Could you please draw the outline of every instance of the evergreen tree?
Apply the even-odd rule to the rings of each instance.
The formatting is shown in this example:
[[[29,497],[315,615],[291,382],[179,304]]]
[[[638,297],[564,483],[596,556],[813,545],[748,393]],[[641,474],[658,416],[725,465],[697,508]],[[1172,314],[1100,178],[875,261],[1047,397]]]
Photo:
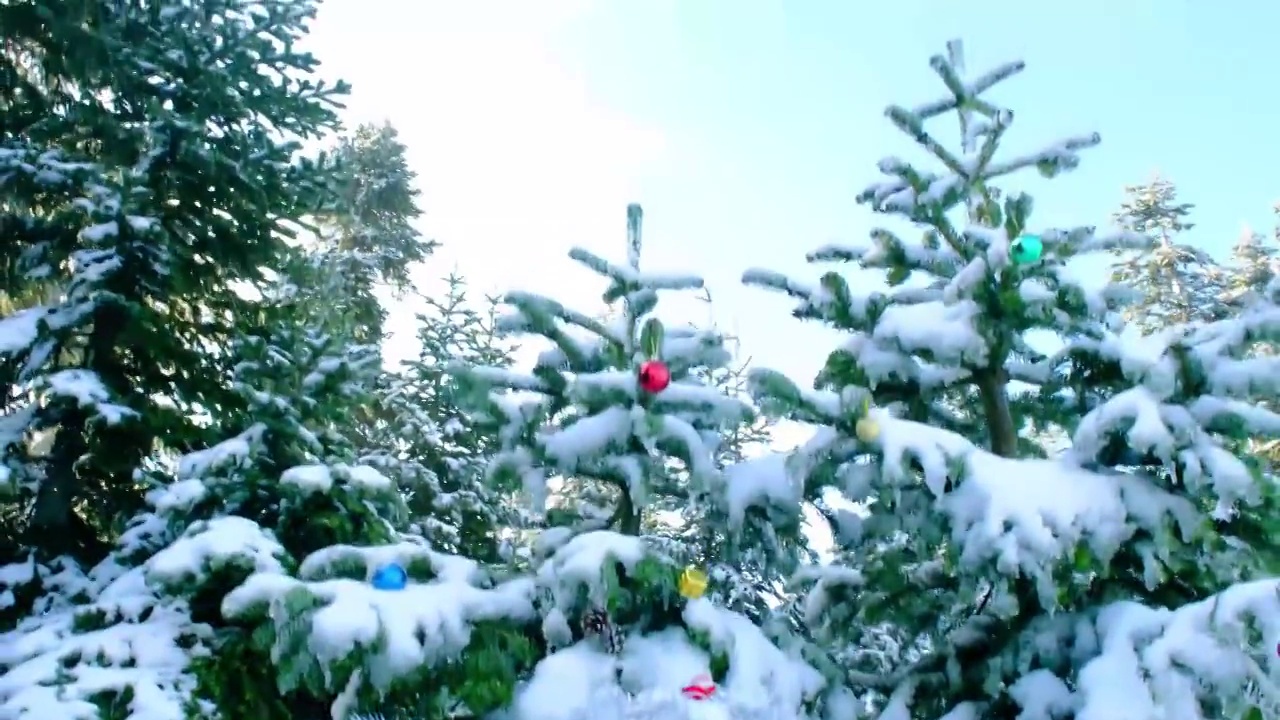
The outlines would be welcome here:
[[[1231,265],[1228,275],[1226,301],[1234,305],[1246,304],[1254,296],[1264,291],[1271,280],[1280,275],[1280,247],[1267,241],[1266,237],[1246,227],[1231,250]],[[1280,242],[1280,223],[1277,227],[1277,241]],[[1280,216],[1280,205],[1276,213]]]
[[[378,356],[336,347],[319,331],[279,325],[276,332],[235,341],[233,387],[244,399],[244,411],[223,418],[233,434],[227,441],[183,456],[174,468],[155,473],[149,511],[132,520],[113,553],[87,573],[51,572],[66,563],[34,568],[57,581],[31,615],[3,637],[6,646],[18,649],[5,657],[5,682],[0,684],[0,711],[6,717],[31,718],[61,715],[111,718],[172,717],[293,717],[296,711],[322,712],[316,677],[301,677],[303,659],[274,654],[300,651],[283,645],[289,639],[249,633],[223,621],[223,602],[228,593],[254,572],[293,573],[302,559],[339,543],[387,541],[391,536],[390,520],[403,516],[403,506],[392,482],[368,467],[353,465],[352,443],[335,431],[346,404],[367,401],[371,375],[378,371]],[[263,672],[273,659],[283,666],[278,693],[274,673]],[[98,648],[118,637],[120,652],[104,656]],[[114,666],[113,681],[95,679]],[[33,637],[48,637],[49,643],[30,643]],[[305,679],[304,693],[294,692]]]
[[[655,511],[647,531],[659,537],[671,537],[684,547],[693,562],[707,571],[717,582],[716,600],[725,607],[743,613],[759,624],[779,618],[776,609],[786,598],[785,583],[801,564],[816,559],[805,538],[788,526],[784,533],[777,533],[767,514],[731,516],[731,507],[723,503],[688,504],[675,497],[653,499],[651,505]],[[756,413],[751,421],[724,429],[714,452],[714,461],[729,483],[734,483],[735,468],[752,468],[754,459],[776,457],[769,448],[774,423],[768,416]],[[736,360],[733,365],[693,369],[691,376],[709,387],[754,406],[748,393],[749,361]]]
[[[720,522],[719,532],[735,541],[721,544],[719,562],[733,564],[738,529],[770,522],[773,537],[799,536],[799,513],[770,513],[762,506],[748,518],[735,502],[773,478],[763,472],[779,462],[772,456],[722,467],[716,455],[726,434],[753,420],[750,405],[705,383],[706,374],[732,360],[719,333],[666,327],[653,314],[661,291],[700,289],[698,277],[654,275],[641,270],[640,208],[630,205],[628,263],[617,265],[579,248],[569,256],[608,280],[604,304],[620,303],[615,323],[607,324],[543,296],[514,291],[504,298],[516,311],[502,320],[504,330],[551,341],[528,375],[504,368],[461,365],[456,370],[468,383],[486,418],[498,423],[502,447],[489,470],[495,482],[520,484],[546,512],[544,525],[528,554],[541,593],[538,606],[545,652],[512,709],[523,720],[558,717],[691,717],[694,710],[678,691],[704,672],[722,685],[713,703],[729,707],[734,717],[799,717],[822,688],[821,677],[797,656],[779,649],[753,620],[726,606],[739,598],[738,577],[713,571],[709,595],[685,602],[677,592],[681,566],[701,560],[701,542],[645,533],[663,498],[677,498],[700,523]],[[659,361],[671,372],[670,386],[645,390],[639,377],[643,363]]]
[[[226,351],[245,303],[234,290],[236,282],[253,284],[278,259],[290,221],[301,217],[319,197],[320,178],[311,164],[294,161],[298,143],[334,126],[333,97],[345,91],[313,80],[314,59],[292,47],[315,11],[311,3],[54,3],[27,1],[0,6],[5,42],[0,58],[0,165],[0,217],[10,296],[24,305],[0,321],[0,379],[6,382],[2,447],[14,523],[5,525],[5,559],[36,548],[47,558],[67,552],[91,561],[101,558],[125,520],[139,510],[146,487],[134,475],[157,446],[182,453],[210,439],[210,427],[198,419],[238,401],[227,385]],[[33,450],[30,438],[50,438]]]
[[[1239,316],[1145,336],[1114,333],[1111,315],[1125,294],[1113,286],[1093,295],[1064,271],[1065,262],[1090,251],[1147,248],[1154,241],[1131,233],[1101,238],[1090,228],[1039,231],[1043,255],[1019,257],[1010,247],[1030,231],[1031,198],[1011,192],[996,200],[990,185],[1028,166],[1050,176],[1078,165],[1078,152],[1099,143],[1097,135],[1067,140],[1025,157],[1004,159],[997,150],[1014,116],[985,98],[989,89],[1024,69],[1014,62],[966,81],[958,42],[931,62],[951,96],[913,109],[890,107],[888,118],[946,168],[938,174],[892,158],[879,163],[888,178],[859,197],[877,212],[905,219],[924,231],[919,243],[876,228],[870,247],[827,247],[810,254],[811,262],[844,261],[887,272],[890,290],[860,294],[837,272],[827,272],[817,288],[764,270],[747,272],[746,282],[786,292],[800,302],[795,315],[824,321],[852,335],[830,358],[815,391],[804,391],[779,373],[758,369],[753,377],[760,401],[819,427],[817,436],[790,463],[810,499],[831,486],[862,507],[832,529],[839,543],[832,566],[808,571],[810,628],[861,701],[879,709],[881,718],[1269,717],[1280,708],[1275,682],[1279,599],[1260,552],[1266,543],[1247,509],[1274,494],[1273,483],[1229,449],[1241,436],[1277,433],[1280,417],[1254,406],[1279,391],[1275,363],[1240,359],[1245,345],[1280,333],[1279,282]],[[1044,420],[1068,423],[1072,447],[1051,460],[1018,439],[1030,426],[1015,417],[1010,382],[1030,384]],[[976,415],[987,431],[967,436],[887,412],[894,402],[907,417],[949,419],[959,410]],[[958,153],[938,142],[925,123],[946,113],[958,117],[963,141]],[[1071,373],[1082,368],[1099,385],[1078,405]],[[1037,351],[1023,335],[1034,330],[1051,332],[1060,346]]]
[[[22,559],[1,569],[0,716],[21,720],[57,716],[117,718],[311,717],[372,701],[381,689],[403,703],[423,702],[417,682],[396,696],[385,668],[414,671],[389,661],[388,638],[399,637],[396,614],[363,652],[325,658],[301,628],[325,629],[324,618],[348,614],[335,592],[368,596],[367,574],[394,557],[418,580],[435,575],[464,584],[480,578],[453,570],[467,565],[400,534],[408,513],[396,484],[366,462],[352,411],[379,405],[381,319],[372,285],[404,283],[403,266],[429,250],[408,224],[417,213],[401,147],[388,127],[359,132],[321,165],[297,158],[299,143],[335,128],[331,97],[344,90],[314,81],[314,59],[292,49],[315,11],[312,3],[103,4],[53,8],[29,1],[0,7],[7,42],[0,58],[0,217],[8,306],[0,327],[0,377],[7,382],[2,486],[25,523],[10,525],[4,556]],[[312,242],[289,242],[298,226],[318,228]],[[449,695],[450,682],[435,677],[436,693]]]
[[[1194,205],[1179,201],[1176,186],[1166,179],[1156,175],[1149,183],[1125,187],[1126,199],[1113,219],[1120,228],[1152,238],[1156,242],[1150,250],[1140,253],[1117,253],[1121,259],[1113,265],[1112,281],[1132,288],[1141,294],[1142,300],[1125,309],[1125,319],[1149,331],[1165,327],[1171,324],[1215,319],[1223,313],[1219,299],[1223,272],[1210,256],[1202,250],[1176,241],[1180,234],[1195,227],[1187,220]]]
[[[436,242],[423,238],[413,225],[422,214],[417,204],[420,193],[415,187],[416,175],[407,166],[406,149],[391,124],[363,125],[340,137],[333,151],[325,158],[330,177],[329,200],[313,220],[318,230],[303,247],[314,268],[314,279],[305,290],[311,300],[325,297],[328,302],[310,302],[310,306],[327,312],[334,331],[358,343],[376,345],[383,340],[385,314],[375,290],[388,289],[394,297],[401,297],[413,287],[408,270],[426,259],[436,247]]]
[[[1250,232],[1237,243],[1232,255],[1232,271],[1229,289],[1229,302],[1237,306],[1255,303],[1262,299],[1280,276],[1280,222],[1276,223],[1270,244],[1263,238]],[[1280,481],[1280,440],[1263,437],[1250,437],[1244,444],[1245,450],[1266,461],[1265,468],[1268,475],[1275,483]],[[1280,513],[1258,513],[1255,521],[1259,532],[1275,537],[1280,531]],[[1280,355],[1280,344],[1272,340],[1252,344],[1246,351],[1249,357],[1272,358]],[[1280,575],[1280,551],[1273,546],[1267,559],[1269,572],[1274,575]],[[1261,404],[1272,412],[1278,408],[1275,402]],[[1273,208],[1280,221],[1280,203]],[[1272,503],[1280,502],[1277,498],[1271,497]]]
[[[231,438],[149,473],[151,509],[135,518],[112,554],[84,575],[63,563],[25,566],[59,583],[36,601],[35,611],[0,639],[11,651],[0,655],[6,674],[0,684],[0,715],[22,719],[66,715],[111,718],[351,717],[368,708],[415,717],[430,716],[459,701],[484,711],[503,702],[488,690],[493,682],[510,688],[526,641],[517,619],[530,607],[522,584],[491,592],[476,563],[435,550],[409,529],[405,489],[382,471],[401,467],[383,462],[401,448],[374,452],[351,411],[384,403],[387,384],[378,348],[334,333],[330,315],[300,302],[293,277],[265,289],[256,305],[258,329],[228,344],[233,389],[243,403],[221,411],[217,420]],[[369,587],[370,577],[392,561],[398,563],[415,583],[401,595]],[[448,631],[469,619],[485,620],[493,605],[515,608],[513,627],[476,626],[467,637],[448,637]],[[469,657],[437,669],[436,653],[457,654],[470,640],[478,646]],[[416,627],[432,639],[418,643],[416,660],[405,660],[406,642],[414,643]],[[300,254],[291,266],[310,279],[315,268]],[[120,642],[123,649],[104,657],[97,649],[105,642]],[[352,635],[353,615],[374,623]],[[100,679],[105,667],[113,668],[110,683]],[[486,663],[483,676],[469,663]]]
[[[325,333],[331,341],[377,354],[387,333],[383,299],[401,300],[413,290],[408,268],[430,256],[438,244],[422,236],[413,226],[420,216],[415,174],[408,168],[405,147],[390,123],[363,125],[339,137],[331,152],[322,158],[329,174],[328,194],[320,210],[307,220],[313,231],[291,249],[286,277],[272,293],[288,301],[279,322],[300,323]],[[406,426],[406,410],[418,411],[407,401],[395,374],[380,373],[371,401],[351,406],[343,419],[344,431],[354,438],[363,459],[397,481],[403,492],[413,492],[415,464],[404,459],[403,437],[427,431],[427,424],[415,431]]]
[[[680,494],[650,497],[642,531],[656,542],[668,539],[681,553],[716,579],[715,599],[724,606],[745,614],[758,624],[773,615],[784,596],[784,582],[800,562],[814,560],[804,538],[792,533],[775,534],[767,518],[730,518],[725,503],[690,503]],[[713,450],[714,462],[720,471],[732,473],[734,465],[770,454],[769,446],[774,422],[767,416],[756,411],[748,392],[749,361],[739,358],[736,338],[725,333],[724,342],[732,360],[720,365],[691,368],[690,378],[753,407],[752,420],[725,428]],[[626,311],[622,303],[615,303],[604,320],[622,323]],[[675,477],[687,477],[680,463],[669,463],[667,470]],[[710,291],[704,289],[703,298],[709,309],[712,303]]]
[[[497,450],[498,439],[466,414],[457,379],[446,370],[450,364],[459,362],[504,368],[512,365],[511,347],[496,334],[497,303],[488,298],[480,308],[474,307],[462,278],[451,274],[440,297],[423,296],[427,309],[417,317],[418,354],[390,377],[382,405],[385,421],[380,423],[375,445],[392,450],[382,464],[394,468],[408,497],[409,508],[417,531],[438,549],[464,553],[469,557],[492,563],[500,561],[501,535],[524,525],[511,493],[487,481],[485,470],[491,454]]]

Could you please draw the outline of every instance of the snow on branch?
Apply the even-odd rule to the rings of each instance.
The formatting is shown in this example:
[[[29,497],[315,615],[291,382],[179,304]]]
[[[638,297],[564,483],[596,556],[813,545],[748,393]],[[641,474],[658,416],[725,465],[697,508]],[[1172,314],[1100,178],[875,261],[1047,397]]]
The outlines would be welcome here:
[[[953,277],[963,262],[962,257],[951,248],[941,246],[938,233],[929,234],[925,243],[909,243],[887,229],[874,228],[870,235],[873,245],[869,247],[853,247],[838,245],[824,245],[806,255],[809,262],[852,262],[866,268],[892,269],[900,267],[939,277]]]
[[[454,658],[470,643],[472,626],[477,622],[500,619],[526,621],[534,617],[532,580],[523,578],[484,589],[475,585],[474,562],[431,553],[428,559],[435,576],[425,582],[414,580],[397,592],[385,592],[370,585],[365,576],[302,580],[277,572],[255,573],[223,599],[222,614],[231,621],[272,624],[276,640],[271,652],[276,661],[323,668],[325,678],[345,680],[330,672],[356,652],[364,653],[369,682],[383,689],[395,680],[420,672],[423,667]],[[307,571],[324,577],[347,556],[358,555],[370,569],[389,557],[413,557],[412,549],[399,546],[392,548],[328,548],[302,562]],[[407,567],[412,577],[415,566],[411,560]]]
[[[126,569],[110,558],[86,575],[68,568],[44,580],[68,596],[89,596],[93,602],[53,608],[26,618],[13,629],[0,634],[0,718],[100,717],[101,710],[95,702],[104,693],[130,694],[134,705],[154,717],[186,718],[197,683],[191,661],[212,655],[215,640],[211,628],[193,622],[186,602],[160,596],[141,567]],[[0,567],[6,577],[15,566]]]
[[[749,269],[742,276],[743,284],[779,291],[799,301],[792,314],[800,319],[811,319],[825,321],[843,329],[869,329],[887,305],[896,300],[911,301],[920,299],[919,291],[907,289],[890,296],[877,292],[854,294],[843,276],[834,272],[824,274],[817,285],[802,282],[773,271],[762,269]]]
[[[53,403],[59,400],[68,401],[108,425],[115,425],[125,420],[138,417],[138,412],[122,404],[112,401],[117,399],[108,389],[96,372],[83,369],[66,369],[53,372],[40,378],[35,385],[46,403]]]
[[[667,290],[690,290],[702,288],[705,283],[701,277],[688,274],[670,274],[643,272],[631,267],[614,264],[580,247],[575,247],[569,253],[570,257],[588,267],[599,274],[609,277],[613,283],[605,295],[606,302],[623,297],[631,293],[644,290],[652,291]]]
[[[642,538],[605,530],[598,530],[578,534],[556,549],[547,562],[543,563],[538,571],[538,583],[551,592],[557,608],[565,613],[573,608],[580,589],[585,589],[589,600],[603,604],[609,590],[605,582],[608,566],[617,562],[628,571],[633,571],[638,563],[652,553]]]
[[[1081,668],[1072,704],[1077,707],[1076,720],[1109,720],[1120,717],[1175,717],[1199,720],[1222,717],[1275,717],[1280,710],[1280,661],[1275,650],[1280,644],[1280,583],[1273,579],[1235,585],[1203,601],[1170,610],[1123,602],[1108,606],[1098,614],[1090,644],[1098,648],[1098,654]],[[1243,714],[1251,706],[1263,711],[1255,716]]]
[[[529,331],[546,336],[555,341],[556,328],[553,320],[559,320],[570,325],[584,329],[603,339],[621,346],[626,346],[626,340],[601,321],[570,309],[555,300],[533,293],[514,291],[506,294],[503,301],[516,307],[529,325]],[[567,351],[577,346],[558,343],[556,345]]]
[[[822,475],[845,484],[840,488],[851,501],[876,500],[870,508],[876,529],[872,542],[892,534],[892,522],[901,522],[900,532],[911,532],[903,515],[906,495],[927,493],[928,501],[910,505],[911,511],[931,514],[916,523],[938,527],[967,577],[1026,578],[1043,608],[1058,608],[1060,587],[1055,574],[1065,565],[1079,568],[1082,553],[1100,568],[1138,536],[1168,537],[1170,529],[1188,543],[1204,524],[1205,514],[1194,502],[1164,489],[1144,475],[1090,471],[1066,460],[1018,460],[994,456],[957,435],[925,425],[899,420],[873,410],[881,431],[872,442],[851,443],[842,433],[827,431],[799,451],[790,466],[775,458],[770,482],[738,489],[734,501],[739,506],[798,503],[801,498],[782,481],[811,475],[818,464],[836,464],[849,471]],[[998,642],[1001,663],[1012,672],[1031,635],[1043,654],[1051,641],[1075,646],[1080,670],[1060,677],[1045,668],[1009,675],[1009,696],[1035,718],[1076,709],[1078,718],[1163,717],[1174,708],[1205,708],[1188,718],[1238,717],[1213,711],[1235,701],[1239,712],[1256,705],[1272,712],[1280,698],[1280,665],[1273,651],[1280,639],[1280,599],[1275,579],[1233,586],[1211,599],[1168,610],[1124,602],[1104,606],[1098,614],[1043,617],[1037,624],[1010,628],[1015,635]],[[889,693],[946,670],[948,659],[991,636],[993,617],[976,615],[971,624],[949,633],[945,646],[885,675],[849,672],[850,685]],[[835,579],[856,588],[864,581],[857,573]],[[831,588],[816,586],[809,592],[821,595]],[[813,597],[809,604],[821,607],[826,598]],[[905,708],[910,706],[910,692],[900,695]],[[810,412],[822,412],[818,402],[809,402]],[[1041,625],[1056,622],[1062,632]]]
[[[932,499],[930,511],[939,514],[959,563],[971,569],[990,564],[1001,575],[1034,579],[1047,608],[1057,603],[1053,572],[1057,563],[1073,557],[1078,546],[1084,546],[1105,563],[1139,530],[1162,536],[1169,522],[1187,539],[1201,525],[1203,515],[1189,500],[1162,489],[1145,476],[1093,472],[1065,460],[1009,459],[994,455],[956,434],[930,426],[894,418],[874,407],[870,412],[880,428],[877,438],[868,442],[847,443],[848,436],[838,432],[821,433],[797,452],[793,471],[809,477],[818,466],[844,466],[853,472],[825,473],[825,477],[842,479],[844,495],[854,503],[877,497],[883,502],[906,493],[926,491]],[[795,494],[762,489],[733,499],[737,505],[795,502]]]
[[[1177,327],[1148,335],[1132,332],[1104,334],[1096,339],[1077,339],[1048,364],[1073,353],[1086,352],[1114,366],[1133,386],[1117,392],[1084,415],[1074,431],[1072,453],[1080,463],[1100,459],[1118,437],[1138,457],[1150,457],[1177,471],[1180,481],[1193,489],[1210,486],[1219,504],[1217,513],[1229,513],[1237,501],[1251,502],[1258,496],[1254,470],[1223,444],[1228,437],[1280,437],[1280,416],[1257,402],[1280,395],[1280,365],[1275,357],[1242,357],[1256,334],[1253,329],[1266,324],[1270,311],[1265,309],[1201,326]]]
[[[1033,664],[1008,657],[996,662],[1008,668],[1007,693],[1022,711],[1019,717],[1042,718],[1072,717],[1076,720],[1115,720],[1135,718],[1174,718],[1189,720],[1274,717],[1280,710],[1280,663],[1274,650],[1280,642],[1280,582],[1272,579],[1238,584],[1202,601],[1171,609],[1153,608],[1129,601],[1111,603],[1088,615],[1060,618],[1052,629],[1042,622],[1010,643],[1039,660]],[[916,693],[929,675],[939,673],[962,647],[982,640],[973,635],[953,647],[927,654],[916,662],[884,675],[849,672],[854,687],[876,688],[893,693],[880,718],[908,717],[914,701],[925,697]],[[982,704],[971,700],[952,706],[940,720],[982,717]],[[1070,661],[1067,672],[1038,665],[1047,661]]]

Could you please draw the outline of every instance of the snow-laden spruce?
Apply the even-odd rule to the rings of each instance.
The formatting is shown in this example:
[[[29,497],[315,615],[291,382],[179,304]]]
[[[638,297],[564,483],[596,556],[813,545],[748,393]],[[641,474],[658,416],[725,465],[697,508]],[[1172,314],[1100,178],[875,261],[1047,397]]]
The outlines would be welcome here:
[[[402,490],[394,480],[364,461],[351,441],[335,431],[331,420],[348,407],[369,402],[380,364],[360,346],[336,346],[326,335],[283,326],[274,338],[250,338],[234,347],[234,386],[244,395],[244,430],[222,442],[180,457],[173,467],[156,471],[149,510],[134,519],[108,558],[87,573],[65,564],[43,568],[30,561],[0,569],[5,601],[38,590],[32,613],[0,636],[0,718],[19,720],[53,717],[176,720],[241,717],[288,718],[304,713],[343,719],[375,707],[390,717],[428,714],[431,707],[459,705],[480,714],[506,706],[532,646],[534,583],[529,577],[497,582],[473,560],[432,550],[421,538],[401,532],[409,520]],[[405,568],[413,581],[400,593],[374,590],[369,577],[391,561]],[[487,684],[497,680],[506,690],[495,694]]]
[[[517,291],[504,296],[513,311],[500,323],[522,345],[538,339],[551,343],[526,374],[509,369],[460,364],[452,369],[474,389],[479,415],[495,423],[503,443],[489,472],[495,484],[522,487],[545,514],[544,527],[518,564],[529,566],[539,582],[538,607],[547,655],[538,661],[530,683],[518,691],[511,711],[517,720],[566,720],[687,717],[806,718],[831,691],[823,676],[805,662],[785,616],[773,614],[764,595],[783,578],[779,558],[799,558],[798,512],[782,513],[775,525],[766,516],[746,518],[746,504],[724,502],[724,489],[737,483],[735,465],[724,469],[716,451],[726,435],[752,420],[751,407],[707,384],[708,372],[731,360],[719,332],[665,327],[653,314],[660,292],[701,288],[698,277],[655,275],[640,270],[639,206],[629,207],[630,251],[626,264],[615,264],[580,248],[569,256],[606,279],[603,313],[579,312],[547,297]],[[706,568],[713,582],[707,596],[689,602],[677,593],[677,576],[689,562]],[[671,369],[672,383],[657,392],[646,391],[638,381],[638,366],[656,359]],[[720,684],[715,697],[701,703],[681,697],[680,689],[705,673]],[[683,504],[697,525],[680,524],[681,515],[660,509]]]
[[[751,498],[759,504],[793,504],[795,488],[826,511],[838,543],[834,563],[802,573],[795,582],[812,585],[804,604],[808,626],[855,692],[885,720],[1003,718],[1135,720],[1269,717],[1280,711],[1280,599],[1261,550],[1277,494],[1275,475],[1244,452],[1247,440],[1280,434],[1280,417],[1257,403],[1280,396],[1280,363],[1252,353],[1253,345],[1280,340],[1279,284],[1229,320],[1144,334],[1124,328],[1116,313],[1130,294],[1122,288],[1081,283],[1074,259],[1097,250],[1146,247],[1151,241],[1131,234],[1099,235],[1091,228],[1060,230],[1030,226],[1031,198],[997,192],[992,183],[1024,167],[1051,174],[1076,167],[1078,150],[1098,144],[1097,136],[1065,140],[1029,156],[1005,160],[996,151],[1013,115],[983,99],[986,90],[1023,69],[1017,62],[964,82],[958,43],[931,62],[952,96],[914,109],[890,108],[888,118],[938,159],[944,169],[935,175],[893,158],[879,164],[889,178],[860,196],[879,213],[908,220],[924,238],[915,242],[883,227],[872,232],[870,246],[827,247],[810,254],[811,262],[851,261],[864,270],[855,281],[832,270],[816,286],[761,270],[748,271],[745,282],[782,291],[799,300],[796,316],[823,321],[850,334],[830,357],[812,392],[769,370],[753,375],[760,401],[817,427],[817,434]],[[948,151],[925,128],[925,121],[948,112],[960,117],[962,151]],[[1043,238],[1043,257],[1021,265],[1009,258],[1010,243],[1030,231]],[[820,499],[825,488],[838,489],[851,506],[834,509]],[[1049,450],[1054,435],[1071,440],[1063,452]],[[887,286],[865,270],[886,272]]]
[[[356,350],[333,355],[323,340],[282,332],[277,338],[248,340],[236,346],[233,384],[245,399],[244,430],[227,440],[136,476],[151,485],[148,510],[133,518],[108,557],[86,572],[66,558],[39,563],[34,556],[0,569],[1,592],[7,607],[20,599],[32,608],[0,636],[0,718],[20,720],[57,716],[79,718],[120,717],[132,720],[227,716],[226,701],[238,695],[246,705],[277,695],[276,674],[264,671],[265,647],[256,656],[242,630],[224,622],[219,608],[223,595],[252,573],[284,573],[327,535],[316,529],[364,526],[371,537],[387,537],[387,524],[404,507],[392,483],[372,468],[337,460],[343,449],[322,431],[335,400],[358,390],[360,371],[371,366]],[[226,695],[220,695],[236,677],[254,680]],[[290,461],[304,463],[289,471]]]
[[[543,598],[543,629],[549,646],[556,649],[539,662],[530,681],[518,693],[512,716],[523,720],[652,719],[667,718],[795,718],[826,684],[821,675],[795,655],[779,649],[751,620],[707,598],[686,601],[676,596],[671,580],[678,568],[641,538],[603,530],[580,533],[557,548],[536,573]],[[636,618],[620,649],[611,653],[594,636],[575,640],[567,618],[576,616],[584,605],[619,609],[620,621]],[[717,690],[711,699],[699,702],[683,697],[680,689],[702,675],[717,678]],[[634,578],[635,582],[620,581],[619,576]]]
[[[605,300],[624,299],[629,310],[614,324],[565,307],[555,300],[526,292],[508,292],[505,301],[517,309],[500,321],[505,332],[537,334],[551,339],[556,345],[539,356],[530,374],[497,367],[458,366],[460,376],[519,394],[490,394],[490,412],[508,425],[507,448],[497,459],[492,471],[518,477],[537,505],[546,499],[546,481],[551,474],[593,478],[617,486],[632,504],[641,503],[666,473],[652,471],[668,452],[684,462],[693,478],[704,483],[716,473],[711,457],[722,427],[744,421],[751,411],[745,404],[698,383],[682,381],[693,367],[723,365],[729,358],[720,333],[681,328],[665,329],[655,317],[646,318],[656,304],[658,289],[700,289],[701,279],[690,277],[651,277],[627,266],[613,264],[577,247],[569,256],[613,281]],[[671,370],[674,381],[660,393],[648,395],[638,385],[636,367],[648,357],[663,360]],[[626,522],[638,522],[639,513],[617,503]],[[557,426],[550,421],[566,419]]]
[[[262,451],[263,427],[256,426],[240,436],[184,459],[178,482],[152,493],[153,513],[139,519],[121,539],[117,553],[89,572],[39,570],[56,588],[37,613],[0,637],[0,665],[8,669],[0,681],[0,717],[22,720],[46,717],[101,718],[103,695],[117,695],[116,711],[131,719],[179,720],[192,717],[220,717],[212,688],[200,687],[200,673],[216,662],[215,653],[243,653],[228,660],[252,661],[255,656],[230,638],[241,628],[252,631],[243,641],[261,646],[261,657],[276,668],[244,667],[241,672],[263,674],[267,697],[305,685],[318,692],[371,687],[384,689],[397,679],[457,655],[471,641],[471,624],[488,618],[520,618],[532,614],[529,582],[516,582],[485,589],[476,584],[484,579],[473,560],[433,552],[412,539],[376,546],[333,545],[316,550],[296,565],[275,533],[247,517],[217,514],[206,520],[189,521],[212,501],[236,492],[227,485],[248,480],[243,472]],[[280,503],[314,510],[316,495],[373,507],[400,502],[392,482],[370,467],[309,465],[290,469],[281,477]],[[389,561],[408,567],[416,582],[398,594],[372,590],[367,577]],[[25,566],[8,566],[0,579],[8,588],[27,579]],[[244,579],[211,608],[199,605],[221,595],[219,585],[235,578]]]
[[[313,163],[299,162],[297,138],[319,137],[337,128],[333,105],[346,87],[315,81],[315,59],[293,48],[315,12],[315,2],[292,2],[286,10],[261,2],[195,6],[178,0],[96,6],[92,42],[111,49],[72,63],[50,64],[27,77],[32,51],[86,46],[82,24],[6,23],[2,64],[24,76],[23,91],[6,101],[6,117],[50,118],[50,122],[8,123],[0,143],[0,204],[5,212],[0,349],[5,395],[0,401],[0,465],[4,465],[5,544],[98,561],[108,552],[119,528],[143,503],[145,487],[132,483],[132,473],[153,460],[157,447],[185,448],[204,443],[210,415],[233,401],[225,386],[225,342],[263,320],[239,291],[283,270],[291,230],[304,208],[330,205],[324,191],[331,179]],[[58,3],[34,2],[25,7],[37,15],[60,12]],[[87,395],[65,393],[67,373],[74,373],[78,390],[94,389]],[[94,142],[82,142],[87,127],[93,127]]]

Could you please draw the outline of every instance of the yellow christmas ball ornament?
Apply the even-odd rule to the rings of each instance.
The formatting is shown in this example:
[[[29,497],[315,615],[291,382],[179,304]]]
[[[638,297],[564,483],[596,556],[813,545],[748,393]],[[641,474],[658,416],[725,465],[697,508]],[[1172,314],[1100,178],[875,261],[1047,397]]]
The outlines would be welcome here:
[[[855,425],[855,434],[859,441],[866,443],[874,441],[880,435],[880,429],[878,423],[870,417],[865,417],[858,420]]]
[[[855,434],[858,440],[865,443],[869,443],[875,440],[880,434],[880,428],[878,424],[870,415],[870,405],[869,401],[864,401],[863,408],[863,416],[855,422]]]
[[[704,594],[709,582],[707,574],[692,565],[685,568],[679,577],[678,584],[678,592],[687,599],[698,599]]]

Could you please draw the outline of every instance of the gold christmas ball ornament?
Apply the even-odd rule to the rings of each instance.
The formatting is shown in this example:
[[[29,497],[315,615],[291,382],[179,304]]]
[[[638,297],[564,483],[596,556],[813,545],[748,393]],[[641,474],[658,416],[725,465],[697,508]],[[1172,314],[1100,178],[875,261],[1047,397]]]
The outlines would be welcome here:
[[[855,422],[855,434],[859,441],[866,443],[874,441],[880,435],[880,428],[877,422],[870,417],[864,417]]]
[[[688,599],[698,599],[704,594],[708,586],[709,581],[706,573],[693,566],[687,566],[679,576],[678,585],[679,594]]]

